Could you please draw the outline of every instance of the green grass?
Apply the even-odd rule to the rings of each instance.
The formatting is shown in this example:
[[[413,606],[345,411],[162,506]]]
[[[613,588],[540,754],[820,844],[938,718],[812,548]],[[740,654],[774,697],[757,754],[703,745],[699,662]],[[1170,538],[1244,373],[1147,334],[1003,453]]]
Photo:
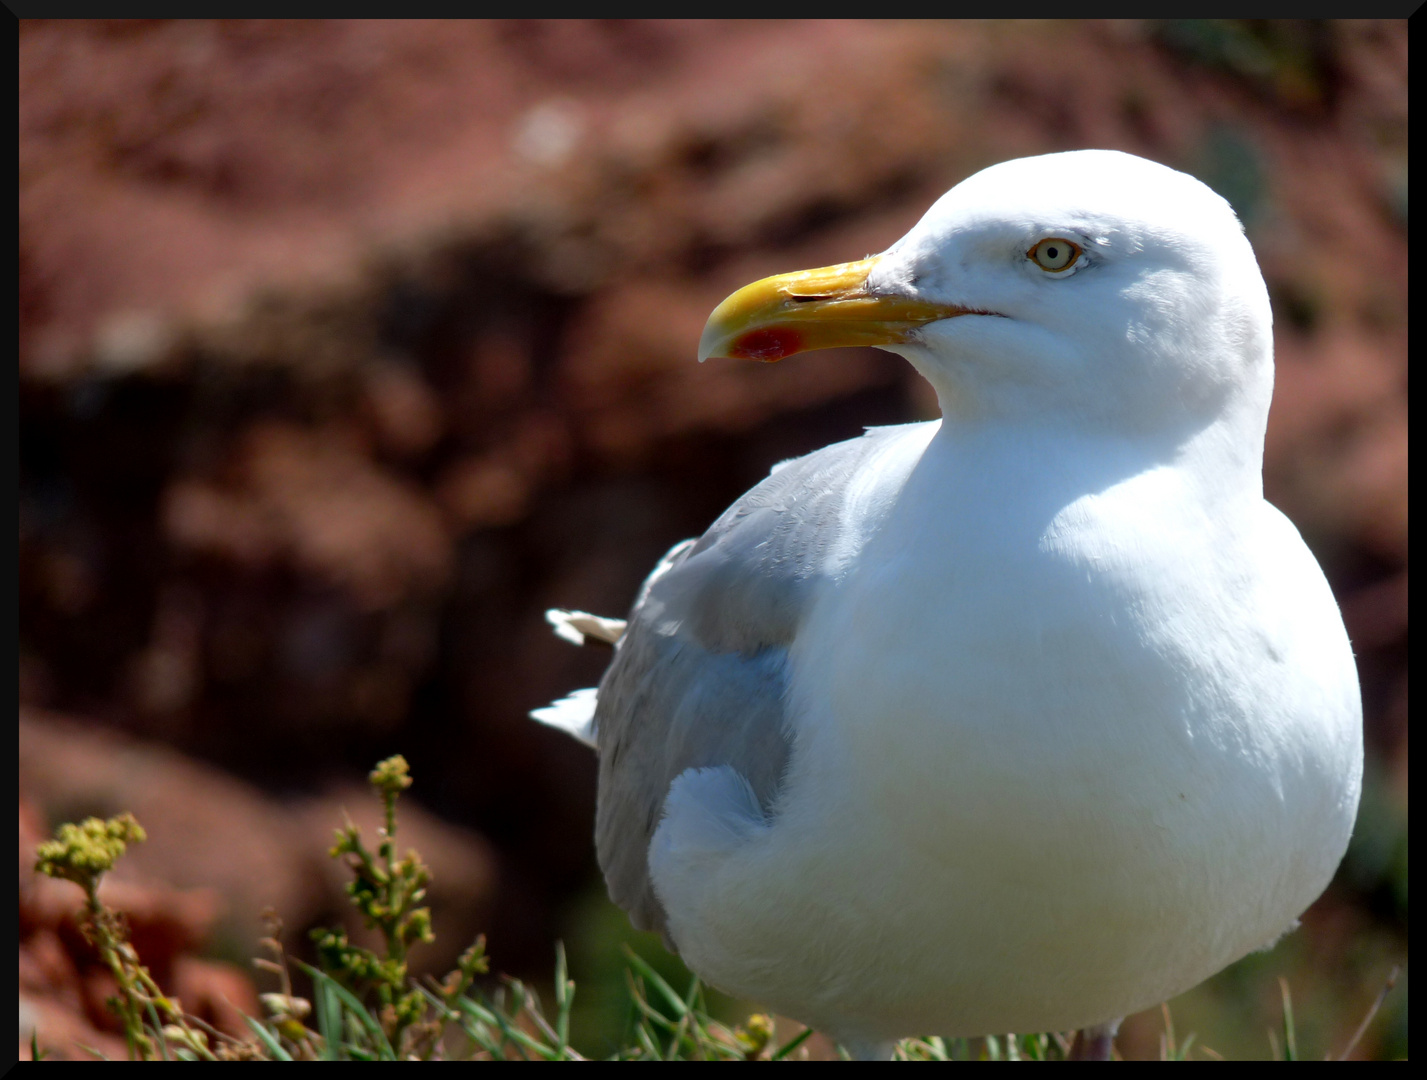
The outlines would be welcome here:
[[[276,978],[278,990],[260,995],[265,1015],[246,1018],[250,1036],[242,1040],[212,1029],[165,995],[128,941],[125,920],[98,900],[99,880],[144,832],[131,815],[62,826],[37,852],[37,871],[73,883],[85,892],[80,924],[114,976],[119,991],[108,1004],[119,1017],[132,1060],[590,1060],[780,1060],[847,1055],[808,1028],[758,1012],[705,986],[651,934],[639,934],[601,897],[584,901],[579,954],[590,969],[594,993],[578,996],[562,944],[557,946],[548,1003],[528,984],[508,976],[489,982],[484,937],[478,938],[444,978],[417,981],[408,973],[408,952],[435,939],[425,898],[430,873],[415,850],[397,857],[397,800],[411,782],[403,758],[381,762],[368,777],[386,815],[373,851],[350,820],[338,829],[331,855],[350,867],[349,899],[381,941],[380,950],[354,945],[340,929],[314,931],[317,966],[286,957],[277,913],[264,913],[270,929],[256,967]],[[1349,1038],[1319,1024],[1303,1027],[1286,979],[1277,979],[1276,1025],[1256,1034],[1263,1056],[1285,1061],[1323,1056],[1335,1038],[1344,1056],[1362,1038],[1393,989],[1396,968]],[[1071,1042],[1065,1034],[1005,1035],[973,1039],[909,1038],[896,1045],[895,1059],[908,1061],[1065,1059]],[[1197,1016],[1199,1003],[1238,984],[1263,986],[1269,962],[1261,953],[1238,964],[1174,1004],[1180,1018]],[[1234,1057],[1198,1043],[1192,1030],[1180,1037],[1168,1004],[1157,1037],[1160,1060]],[[1402,1028],[1400,1056],[1406,1057],[1406,988],[1389,1009],[1388,1023]],[[305,996],[295,990],[294,969],[311,985]],[[40,1060],[47,1051],[31,1033],[31,1056]],[[1385,970],[1376,955],[1368,957],[1362,969]],[[619,971],[618,988],[601,972]]]

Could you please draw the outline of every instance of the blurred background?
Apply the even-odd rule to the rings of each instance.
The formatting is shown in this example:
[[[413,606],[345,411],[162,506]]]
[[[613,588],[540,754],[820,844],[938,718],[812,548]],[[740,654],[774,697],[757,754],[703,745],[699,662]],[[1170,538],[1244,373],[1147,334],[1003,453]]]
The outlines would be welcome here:
[[[1395,22],[866,23],[494,22],[21,22],[19,33],[19,703],[21,1012],[54,1036],[106,1045],[105,983],[66,915],[78,892],[31,876],[32,844],[59,821],[132,809],[150,835],[113,876],[143,954],[186,1001],[226,1024],[231,1002],[257,1010],[245,967],[271,904],[300,952],[305,928],[344,917],[343,874],[325,855],[344,806],[373,835],[378,818],[362,777],[380,757],[404,753],[417,783],[403,803],[403,834],[432,864],[436,944],[414,959],[438,970],[484,930],[497,968],[548,985],[557,937],[570,946],[578,1046],[607,1053],[623,1033],[622,941],[674,974],[679,964],[606,901],[591,850],[595,763],[585,748],[526,719],[526,711],[597,680],[609,654],[558,642],[541,617],[555,604],[621,616],[655,560],[785,459],[877,425],[935,416],[935,399],[904,362],[869,349],[796,357],[776,366],[692,361],[705,316],[733,288],[769,273],[859,258],[896,240],[946,188],[1004,158],[1082,147],[1121,148],[1196,174],[1234,203],[1256,248],[1275,305],[1278,383],[1267,440],[1266,492],[1299,526],[1334,585],[1359,659],[1369,764],[1357,836],[1336,881],[1292,936],[1172,1003],[1176,1030],[1229,1057],[1267,1057],[1288,979],[1305,1056],[1341,1051],[1407,946],[1407,21]],[[1405,977],[1355,1052],[1370,1057],[1407,1054]],[[1126,1057],[1155,1056],[1163,1019],[1158,1011],[1129,1019],[1119,1046]]]

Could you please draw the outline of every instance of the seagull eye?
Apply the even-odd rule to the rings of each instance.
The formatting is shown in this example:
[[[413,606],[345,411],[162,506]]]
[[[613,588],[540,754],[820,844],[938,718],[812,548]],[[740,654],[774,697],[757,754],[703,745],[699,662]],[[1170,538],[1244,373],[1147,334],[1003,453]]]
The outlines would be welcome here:
[[[1082,253],[1082,249],[1074,243],[1063,238],[1047,238],[1039,242],[1027,252],[1027,256],[1037,264],[1042,270],[1054,273],[1063,271],[1075,263]]]

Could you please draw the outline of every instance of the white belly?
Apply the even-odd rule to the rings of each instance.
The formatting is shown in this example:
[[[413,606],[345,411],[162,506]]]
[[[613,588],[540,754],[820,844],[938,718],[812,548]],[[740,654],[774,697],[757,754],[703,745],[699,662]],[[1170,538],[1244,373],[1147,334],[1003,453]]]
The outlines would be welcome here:
[[[1155,1005],[1280,935],[1327,884],[1345,848],[1355,814],[1361,763],[1361,718],[1351,654],[1323,577],[1299,541],[1293,559],[1250,568],[1250,582],[1201,582],[1209,591],[1185,590],[1182,541],[1154,585],[1128,603],[1113,560],[1085,563],[1086,552],[994,552],[1017,589],[965,560],[922,561],[894,551],[862,562],[875,570],[826,594],[792,651],[792,704],[797,730],[789,775],[772,821],[729,837],[726,851],[681,862],[677,835],[701,811],[692,803],[670,808],[650,862],[674,937],[690,966],[716,985],[852,1039],[1072,1029]],[[1274,517],[1265,524],[1279,552],[1287,524]],[[1193,599],[1221,588],[1233,599],[1204,606]],[[1211,557],[1193,574],[1218,574]]]

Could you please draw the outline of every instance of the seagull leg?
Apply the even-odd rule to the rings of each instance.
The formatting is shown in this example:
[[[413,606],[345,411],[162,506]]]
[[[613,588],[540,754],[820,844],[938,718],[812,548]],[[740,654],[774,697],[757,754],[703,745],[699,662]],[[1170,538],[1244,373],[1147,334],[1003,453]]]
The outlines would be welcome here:
[[[1117,1019],[1106,1023],[1085,1028],[1076,1032],[1069,1054],[1069,1060],[1112,1060],[1113,1041],[1122,1020]]]

